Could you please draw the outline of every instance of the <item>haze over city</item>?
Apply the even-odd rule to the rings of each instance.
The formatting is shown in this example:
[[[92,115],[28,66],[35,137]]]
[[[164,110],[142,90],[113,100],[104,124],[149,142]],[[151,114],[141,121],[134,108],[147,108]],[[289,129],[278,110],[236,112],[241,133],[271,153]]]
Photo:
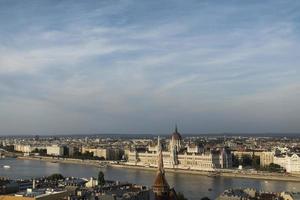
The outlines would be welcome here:
[[[299,58],[300,46],[300,1],[192,1],[79,1],[75,1],[38,0],[28,1],[0,0],[0,135],[21,134],[75,134],[108,133],[169,133],[173,130],[174,124],[178,123],[180,131],[186,133],[250,133],[281,132],[300,133],[300,62]]]

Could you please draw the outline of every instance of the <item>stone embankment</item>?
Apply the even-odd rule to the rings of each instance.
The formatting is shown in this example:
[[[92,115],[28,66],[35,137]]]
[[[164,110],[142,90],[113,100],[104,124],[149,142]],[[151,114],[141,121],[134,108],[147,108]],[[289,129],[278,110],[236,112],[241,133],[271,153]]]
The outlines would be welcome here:
[[[240,171],[238,170],[232,170],[213,172],[196,170],[184,169],[171,169],[165,168],[166,173],[167,172],[176,173],[193,174],[198,175],[203,175],[211,177],[219,177],[242,178],[253,179],[266,180],[287,181],[291,181],[300,182],[300,176],[298,175],[285,174],[277,173],[259,172],[259,173]],[[136,165],[129,165],[111,164],[110,166],[122,168],[138,169],[145,170],[150,170],[154,171],[157,169],[153,167],[138,166]]]
[[[106,165],[110,163],[109,161],[90,160],[77,159],[67,158],[50,157],[40,156],[21,156],[23,157],[18,157],[18,159],[29,160],[36,160],[50,162],[55,163],[59,163],[76,164],[88,165],[95,166],[100,166],[106,164]]]

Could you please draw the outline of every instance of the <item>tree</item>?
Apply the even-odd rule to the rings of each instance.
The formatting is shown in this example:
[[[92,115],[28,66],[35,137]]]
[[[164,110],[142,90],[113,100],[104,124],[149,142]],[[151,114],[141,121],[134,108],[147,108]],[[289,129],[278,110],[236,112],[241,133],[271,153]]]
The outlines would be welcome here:
[[[270,172],[283,172],[284,170],[281,166],[277,164],[272,163],[268,166],[267,166],[266,170]]]
[[[252,161],[252,167],[255,169],[260,169],[260,157],[258,156],[253,156]]]
[[[233,167],[238,167],[240,164],[238,156],[232,155],[232,163]]]
[[[39,155],[43,156],[47,155],[47,149],[40,149],[34,148],[36,149],[32,150],[32,153],[39,153]]]
[[[185,197],[182,193],[178,192],[177,195],[177,199],[180,200],[189,200],[186,198]]]
[[[202,200],[211,200],[207,197],[203,197],[203,198],[200,199]]]
[[[250,155],[242,155],[242,165],[245,166],[252,166],[252,159]]]
[[[99,171],[98,176],[98,183],[101,187],[102,186],[105,184],[104,173],[101,171]]]
[[[57,173],[53,174],[47,177],[47,179],[53,181],[62,180],[65,178],[60,174]]]

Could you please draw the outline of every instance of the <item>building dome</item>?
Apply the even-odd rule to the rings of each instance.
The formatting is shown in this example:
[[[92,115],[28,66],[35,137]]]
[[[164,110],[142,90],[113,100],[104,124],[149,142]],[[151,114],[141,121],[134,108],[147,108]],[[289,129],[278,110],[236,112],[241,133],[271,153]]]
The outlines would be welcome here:
[[[178,129],[176,125],[175,130],[172,134],[172,139],[175,140],[182,140],[182,137],[178,131]]]

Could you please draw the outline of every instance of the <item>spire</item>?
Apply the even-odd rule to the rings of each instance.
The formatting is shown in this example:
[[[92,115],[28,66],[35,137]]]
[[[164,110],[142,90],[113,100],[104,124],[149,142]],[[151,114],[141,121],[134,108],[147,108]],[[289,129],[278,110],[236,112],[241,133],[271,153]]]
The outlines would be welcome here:
[[[155,195],[155,200],[163,200],[170,199],[169,197],[170,187],[166,179],[165,174],[163,161],[163,157],[162,148],[160,148],[160,150],[158,152],[158,161],[157,159],[158,168],[156,176],[154,180],[154,183],[152,187]]]
[[[157,139],[158,140],[157,143],[157,152],[159,152],[160,151],[162,147],[161,146],[160,139],[159,135]]]
[[[179,133],[178,132],[177,122],[175,125],[175,133]]]
[[[160,148],[159,152],[158,161],[158,172],[162,173],[163,174],[164,174],[164,170],[163,159],[162,149]]]

